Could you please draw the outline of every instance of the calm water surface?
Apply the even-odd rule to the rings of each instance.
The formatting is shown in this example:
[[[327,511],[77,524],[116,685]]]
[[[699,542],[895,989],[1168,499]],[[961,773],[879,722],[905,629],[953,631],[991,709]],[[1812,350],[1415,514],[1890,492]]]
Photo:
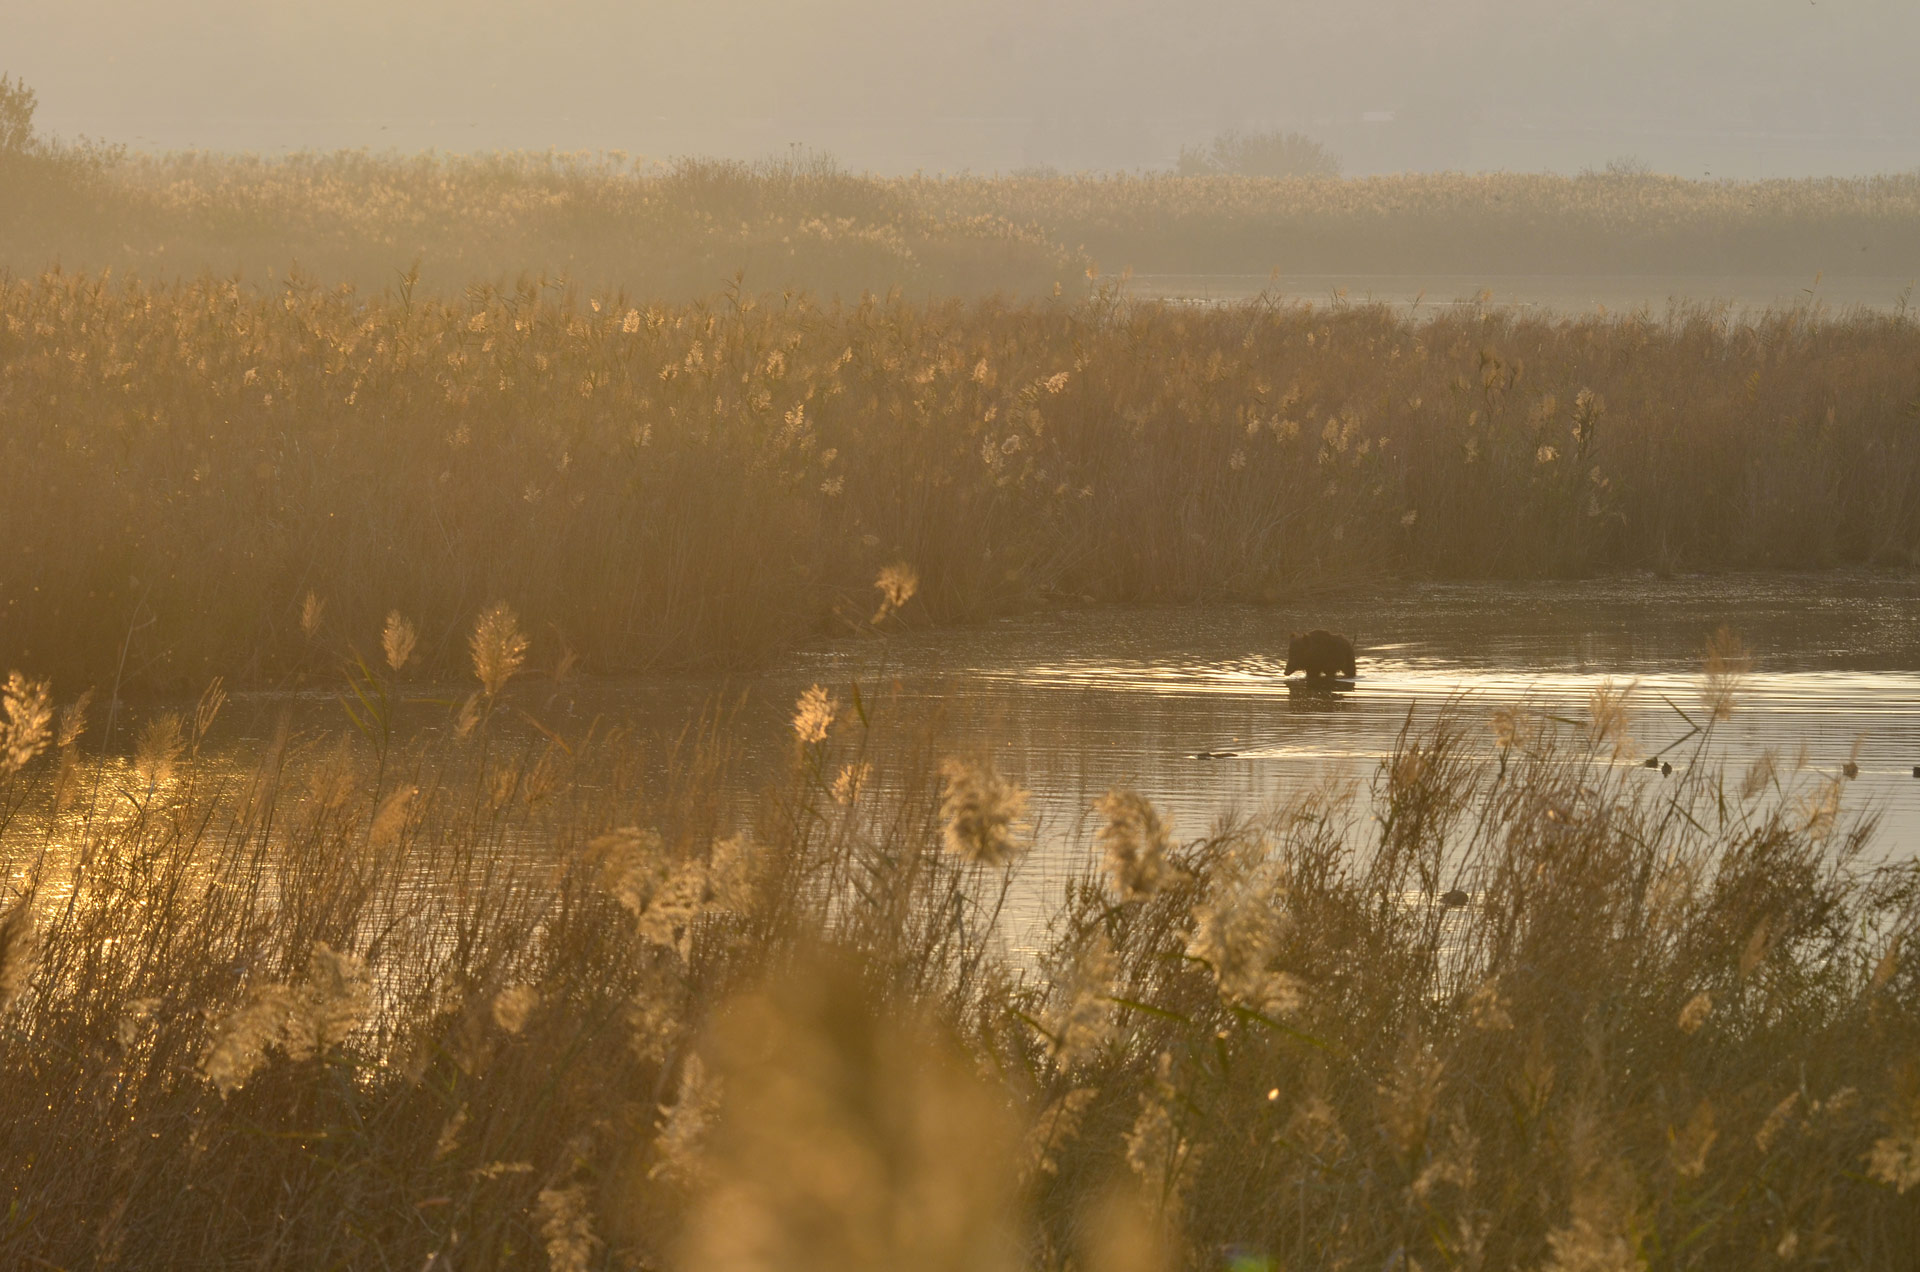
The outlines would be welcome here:
[[[1004,621],[987,627],[891,642],[890,672],[930,706],[938,699],[956,725],[1032,786],[1047,823],[1060,833],[1074,827],[1093,798],[1114,784],[1133,784],[1194,835],[1226,810],[1254,811],[1331,777],[1368,778],[1409,716],[1428,721],[1451,700],[1474,721],[1518,700],[1576,718],[1603,680],[1635,681],[1631,730],[1643,753],[1660,753],[1700,719],[1701,662],[1706,640],[1722,624],[1735,628],[1753,655],[1754,669],[1734,720],[1718,728],[1710,757],[1739,771],[1767,750],[1828,774],[1855,758],[1860,776],[1845,787],[1849,807],[1880,812],[1879,854],[1907,858],[1920,846],[1920,575],[1792,576],[1535,584],[1433,584],[1283,607],[1071,612]],[[1287,632],[1323,625],[1352,633],[1360,650],[1360,676],[1352,692],[1328,695],[1291,692],[1281,677]],[[838,649],[805,654],[766,687],[845,682],[872,661],[869,651]],[[1037,854],[1027,883],[1048,892],[1088,851],[1063,832]],[[767,726],[775,729],[792,698],[775,693]],[[1676,764],[1693,757],[1689,744],[1669,752]]]
[[[1129,293],[1144,298],[1201,303],[1230,303],[1264,295],[1316,303],[1377,303],[1421,313],[1469,304],[1566,314],[1629,313],[1642,309],[1661,315],[1671,302],[1724,306],[1737,315],[1809,305],[1823,307],[1831,314],[1862,308],[1887,313],[1909,311],[1917,280],[1898,276],[1635,275],[1631,274],[1583,275],[1509,274],[1466,275],[1350,274],[1135,274],[1129,282]]]
[[[1155,801],[1184,835],[1200,834],[1224,812],[1257,810],[1330,778],[1368,779],[1412,710],[1424,722],[1454,699],[1476,724],[1501,705],[1523,700],[1575,717],[1602,680],[1637,681],[1631,731],[1643,752],[1660,752],[1688,731],[1683,712],[1697,719],[1704,642],[1722,624],[1737,630],[1754,657],[1742,710],[1716,733],[1713,756],[1738,771],[1768,749],[1828,774],[1855,757],[1860,776],[1845,788],[1849,807],[1880,813],[1879,855],[1908,858],[1920,844],[1920,573],[1617,579],[1583,583],[1402,585],[1269,608],[1084,609],[804,650],[752,678],[587,682],[557,695],[536,680],[517,685],[518,702],[563,733],[576,733],[596,718],[648,733],[674,733],[706,703],[743,696],[741,800],[763,787],[792,753],[788,722],[798,694],[818,682],[846,700],[849,683],[893,684],[908,711],[941,712],[955,750],[983,751],[1033,790],[1042,841],[1024,869],[1013,904],[1029,920],[1047,911],[1063,879],[1087,859],[1083,821],[1091,800],[1114,785],[1132,785]],[[1292,693],[1282,679],[1287,632],[1319,626],[1352,633],[1360,652],[1360,676],[1351,693]],[[284,697],[243,696],[226,710],[227,759],[249,765],[285,706]],[[316,696],[297,703],[298,725],[309,736],[345,725],[337,704]],[[418,720],[444,728],[445,708],[415,707]],[[1693,756],[1690,745],[1669,753],[1681,765]],[[1492,759],[1492,734],[1474,731]]]

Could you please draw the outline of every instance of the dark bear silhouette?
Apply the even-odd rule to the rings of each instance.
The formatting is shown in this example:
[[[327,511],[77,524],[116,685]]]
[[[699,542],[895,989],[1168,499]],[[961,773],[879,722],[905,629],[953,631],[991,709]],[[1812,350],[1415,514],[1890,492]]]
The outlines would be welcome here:
[[[1352,678],[1357,674],[1353,644],[1347,637],[1321,629],[1316,629],[1303,635],[1290,633],[1288,656],[1284,674],[1290,675],[1296,671],[1304,671],[1310,679],[1337,676]]]

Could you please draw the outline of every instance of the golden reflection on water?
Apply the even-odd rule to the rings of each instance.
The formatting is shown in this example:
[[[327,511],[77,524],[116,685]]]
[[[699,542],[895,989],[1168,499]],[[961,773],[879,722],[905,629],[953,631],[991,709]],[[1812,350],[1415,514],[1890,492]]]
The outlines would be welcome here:
[[[1366,664],[1352,692],[1303,694],[1250,667],[1103,665],[1094,661],[1053,662],[980,679],[964,691],[1024,717],[1030,726],[1017,732],[1008,763],[1035,788],[1038,813],[1052,827],[1011,904],[1017,919],[1039,922],[1067,876],[1086,860],[1084,814],[1092,799],[1112,783],[1135,786],[1174,821],[1178,835],[1200,835],[1224,812],[1268,810],[1321,783],[1347,780],[1366,804],[1367,780],[1392,751],[1410,712],[1417,728],[1451,707],[1477,727],[1485,764],[1498,763],[1490,717],[1499,706],[1519,703],[1560,721],[1584,721],[1592,693],[1610,678],[1597,672],[1493,672],[1383,660]],[[1717,726],[1703,752],[1691,726],[1706,721],[1697,674],[1655,671],[1638,677],[1626,713],[1630,752],[1619,761],[1652,784],[1672,780],[1641,763],[1649,755],[1677,765],[1724,764],[1733,781],[1769,751],[1786,770],[1798,765],[1810,776],[1836,776],[1851,758],[1858,775],[1843,788],[1847,811],[1878,811],[1877,856],[1904,858],[1920,847],[1920,782],[1910,774],[1920,754],[1920,672],[1787,672],[1750,680],[1734,719]]]
[[[753,678],[589,682],[564,696],[525,685],[526,707],[558,733],[577,737],[595,719],[669,739],[713,702],[740,700],[743,760],[728,798],[744,824],[754,798],[790,759],[793,702],[815,682],[846,698],[848,684],[897,685],[904,711],[940,720],[952,750],[982,752],[1031,789],[1039,840],[1011,899],[1013,942],[1054,907],[1065,879],[1090,861],[1089,808],[1112,786],[1139,789],[1190,839],[1222,816],[1271,809],[1327,781],[1351,784],[1364,830],[1367,781],[1409,719],[1425,724],[1450,705],[1475,724],[1516,702],[1567,721],[1581,720],[1598,686],[1633,684],[1626,724],[1640,756],[1724,764],[1734,781],[1765,754],[1811,775],[1835,775],[1852,759],[1858,775],[1842,787],[1846,810],[1879,813],[1878,855],[1907,857],[1920,843],[1920,582],[1901,574],[1537,585],[1434,585],[1289,609],[1084,610],[805,651]],[[219,736],[175,777],[245,792],[284,712],[293,712],[295,741],[282,782],[304,784],[323,763],[346,721],[331,698],[236,695]],[[86,773],[91,796],[53,822],[29,807],[7,832],[0,864],[17,885],[44,851],[50,880],[68,875],[86,818],[132,820],[145,799],[130,763],[116,755]],[[1756,656],[1736,713],[1698,757],[1689,727],[1702,720],[1700,660],[1708,634],[1724,623],[1736,627]],[[1286,632],[1326,624],[1355,633],[1361,674],[1349,692],[1303,692],[1282,678]],[[413,707],[401,727],[426,734],[447,728],[444,708]],[[1480,734],[1487,764],[1497,760],[1490,727]],[[538,855],[539,844],[502,844],[503,851]],[[151,816],[173,795],[152,791]],[[1638,780],[1669,781],[1655,768]]]
[[[1920,583],[1905,574],[1517,585],[1438,585],[1306,608],[1071,612],[915,639],[889,651],[887,672],[952,721],[961,741],[991,746],[1003,765],[1031,785],[1044,835],[1010,905],[1036,923],[1052,906],[1066,877],[1086,863],[1090,803],[1112,785],[1133,786],[1155,802],[1183,837],[1203,834],[1221,815],[1271,809],[1324,782],[1351,782],[1364,805],[1367,782],[1411,715],[1417,727],[1450,706],[1476,724],[1516,702],[1567,721],[1582,721],[1597,687],[1633,685],[1625,718],[1636,756],[1724,765],[1734,781],[1764,754],[1815,779],[1855,760],[1858,776],[1843,787],[1845,809],[1878,813],[1877,855],[1905,858],[1920,846],[1920,604]],[[1323,625],[1352,631],[1360,650],[1360,676],[1349,692],[1305,692],[1282,677],[1287,632]],[[1706,721],[1700,668],[1707,637],[1722,624],[1736,628],[1757,656],[1733,719],[1714,728],[1710,746],[1697,755],[1692,725]],[[805,674],[822,680],[858,674],[862,662],[838,650],[802,659]],[[1481,731],[1486,764],[1497,763],[1492,729]],[[1659,770],[1640,770],[1638,781],[1667,782]]]

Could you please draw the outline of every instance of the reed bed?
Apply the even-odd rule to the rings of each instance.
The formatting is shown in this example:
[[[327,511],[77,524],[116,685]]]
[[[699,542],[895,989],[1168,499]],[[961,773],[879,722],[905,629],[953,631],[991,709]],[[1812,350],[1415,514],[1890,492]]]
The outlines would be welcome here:
[[[1614,571],[1911,564],[1920,545],[1920,331],[1911,318],[1793,309],[1741,320],[1700,307],[1654,316],[1555,318],[1468,309],[1415,319],[1378,307],[1253,303],[1203,309],[1129,301],[1113,286],[1076,299],[833,303],[736,291],[679,306],[534,282],[439,300],[402,286],[372,295],[291,278],[268,290],[212,278],[172,285],[56,272],[0,284],[0,656],[61,680],[188,692],[218,673],[237,683],[285,682],[368,643],[396,609],[418,634],[411,674],[444,674],[464,661],[467,616],[503,599],[523,617],[538,664],[603,672],[746,664],[801,639],[866,630],[883,602],[872,581],[889,567],[918,588],[887,624],[966,621],[1047,604],[1270,600],[1386,576],[1535,577]]]
[[[544,271],[652,297],[701,298],[743,273],[755,287],[856,294],[898,286],[943,294],[1045,290],[1082,274],[1085,261],[1036,227],[981,210],[943,209],[907,185],[849,174],[825,158],[762,164],[701,160],[649,165],[617,154],[377,155],[351,152],[271,158],[210,154],[72,156],[58,149],[0,161],[0,187],[12,187],[0,207],[0,267],[31,275],[55,263],[71,269],[132,271],[163,278],[211,273],[263,281],[290,269],[375,290],[412,271],[428,291],[455,295],[475,280],[506,286]]]
[[[795,705],[792,762],[751,811],[728,811],[729,730],[709,719],[645,763],[631,738],[516,729],[515,624],[495,612],[472,631],[479,688],[446,727],[420,739],[280,737],[247,773],[221,768],[199,746],[222,703],[144,722],[134,762],[114,761],[105,704],[66,712],[42,682],[10,680],[0,772],[0,1036],[2,1260],[10,1266],[1007,1269],[1907,1267],[1920,1236],[1920,990],[1911,953],[1920,889],[1914,864],[1872,865],[1872,820],[1847,806],[1845,778],[1774,760],[1730,775],[1711,764],[1712,733],[1669,780],[1633,765],[1617,690],[1602,689],[1584,720],[1456,707],[1410,726],[1365,795],[1335,784],[1193,835],[1125,789],[1097,802],[1086,866],[1063,891],[1044,954],[1012,961],[998,940],[997,909],[1033,840],[1019,784],[868,687],[815,687]],[[1731,710],[1738,657],[1723,648],[1706,685],[1705,721]]]
[[[1920,176],[1734,182],[1639,174],[1411,174],[1378,178],[1116,175],[879,177],[845,172],[825,156],[761,164],[695,159],[653,164],[617,154],[396,155],[348,152],[268,158],[200,153],[148,155],[40,144],[0,161],[0,266],[29,277],[52,265],[177,279],[206,272],[261,281],[290,267],[375,290],[417,265],[428,288],[453,295],[475,279],[507,287],[526,272],[566,273],[590,286],[687,301],[708,295],[739,270],[757,290],[804,289],[847,296],[899,286],[914,294],[1046,293],[1097,263],[1104,271],[1427,275],[1600,274],[1920,278]]]

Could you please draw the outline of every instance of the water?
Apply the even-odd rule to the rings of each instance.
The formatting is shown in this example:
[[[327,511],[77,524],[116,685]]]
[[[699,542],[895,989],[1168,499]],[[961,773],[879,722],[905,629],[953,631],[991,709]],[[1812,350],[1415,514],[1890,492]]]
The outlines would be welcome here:
[[[1570,315],[1647,311],[1661,316],[1673,301],[1725,306],[1736,316],[1813,304],[1837,314],[1855,308],[1887,313],[1908,311],[1916,279],[1896,276],[1805,277],[1754,275],[1340,274],[1165,274],[1135,274],[1129,282],[1129,293],[1144,298],[1203,303],[1228,303],[1265,295],[1316,303],[1378,303],[1417,314],[1471,304]]]
[[[1905,859],[1920,847],[1920,573],[1858,573],[1521,584],[1473,583],[1395,585],[1269,608],[1080,609],[806,649],[749,678],[585,682],[559,692],[530,679],[515,688],[515,703],[563,734],[578,734],[593,718],[670,736],[707,702],[739,699],[745,759],[736,793],[744,804],[791,756],[789,721],[798,694],[817,682],[847,701],[851,682],[862,682],[872,700],[884,684],[915,715],[940,710],[954,751],[983,752],[1032,790],[1042,836],[1012,898],[1019,928],[1045,913],[1088,851],[1080,830],[1092,800],[1114,785],[1133,786],[1155,802],[1185,836],[1201,834],[1224,812],[1260,810],[1326,779],[1367,779],[1412,712],[1422,722],[1455,701],[1491,760],[1492,734],[1477,727],[1496,707],[1525,699],[1557,714],[1577,718],[1602,680],[1635,681],[1631,730],[1643,752],[1662,752],[1700,718],[1700,670],[1706,639],[1723,624],[1736,630],[1754,657],[1740,712],[1717,731],[1713,757],[1737,773],[1767,750],[1829,775],[1853,759],[1859,776],[1845,787],[1847,808],[1880,813],[1879,856]],[[1360,651],[1360,676],[1350,693],[1297,693],[1282,680],[1287,632],[1320,626],[1351,633]],[[236,768],[251,762],[285,705],[283,697],[243,695],[226,709],[223,754]],[[345,727],[338,705],[317,695],[297,702],[298,725],[307,735]],[[444,727],[446,708],[417,706],[411,714],[424,727]],[[1666,753],[1679,765],[1691,759],[1690,745]],[[1637,780],[1662,782],[1660,772],[1639,770]]]
[[[1491,763],[1492,733],[1476,726],[1500,706],[1527,700],[1546,712],[1577,719],[1602,681],[1634,682],[1630,731],[1641,749],[1685,766],[1694,748],[1672,745],[1701,720],[1701,671],[1706,641],[1723,625],[1737,632],[1754,659],[1738,713],[1718,729],[1709,759],[1739,774],[1766,751],[1825,775],[1855,761],[1859,775],[1845,787],[1847,809],[1879,812],[1878,855],[1904,859],[1920,845],[1920,575],[1865,573],[1533,583],[1455,583],[1388,586],[1284,606],[1073,610],[805,651],[745,685],[750,768],[766,772],[790,753],[786,727],[797,695],[816,682],[846,698],[849,682],[896,682],[907,711],[942,713],[955,749],[982,751],[1031,788],[1043,835],[1011,901],[1018,921],[1042,917],[1088,853],[1085,823],[1092,800],[1114,785],[1132,786],[1153,800],[1183,835],[1203,834],[1222,813],[1258,811],[1327,780],[1368,780],[1407,720],[1430,721],[1449,702],[1467,715]],[[1282,678],[1287,632],[1320,626],[1351,633],[1360,651],[1360,676],[1350,693],[1301,693]],[[633,689],[609,685],[575,704],[575,711],[618,713]],[[689,699],[722,686],[677,686]],[[1670,780],[1639,768],[1638,781]]]
[[[1157,803],[1186,835],[1202,833],[1223,811],[1254,811],[1328,779],[1368,779],[1412,712],[1427,722],[1449,701],[1475,721],[1523,698],[1554,714],[1578,718],[1602,681],[1634,682],[1630,730],[1643,753],[1661,753],[1701,720],[1701,669],[1706,641],[1722,625],[1733,627],[1751,652],[1754,666],[1734,720],[1719,727],[1710,758],[1739,773],[1766,751],[1830,775],[1854,760],[1859,776],[1846,786],[1846,808],[1879,812],[1878,855],[1904,859],[1920,846],[1920,576],[1862,574],[1520,584],[1458,583],[1405,586],[1287,606],[1057,613],[893,641],[887,660],[911,698],[941,702],[966,741],[991,747],[1001,765],[1030,784],[1046,823],[1061,833],[1081,819],[1093,798],[1116,783],[1134,786]],[[1282,679],[1287,633],[1317,626],[1349,632],[1360,649],[1360,677],[1351,693],[1300,693]],[[874,658],[867,650],[834,649],[807,653],[765,684],[781,709],[806,682],[842,683]],[[1041,846],[1016,899],[1040,912],[1087,850],[1064,832]],[[1684,745],[1665,753],[1683,766],[1694,752]],[[1492,760],[1491,729],[1477,735]],[[1642,768],[1641,781],[1669,780]]]

